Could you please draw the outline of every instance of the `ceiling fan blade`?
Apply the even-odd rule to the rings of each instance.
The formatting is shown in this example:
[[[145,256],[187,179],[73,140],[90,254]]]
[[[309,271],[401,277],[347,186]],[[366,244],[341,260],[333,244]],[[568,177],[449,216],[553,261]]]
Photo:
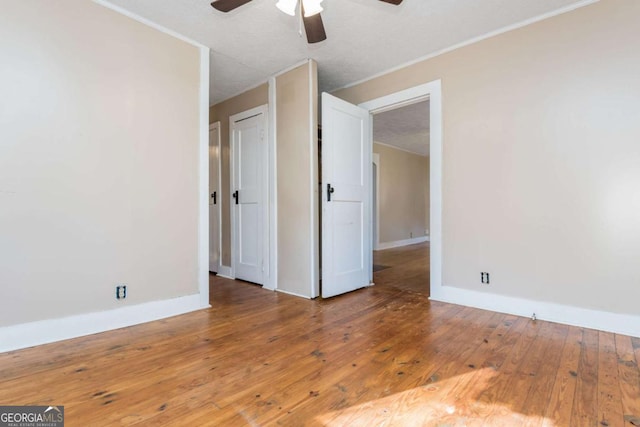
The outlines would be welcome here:
[[[233,10],[251,1],[252,0],[216,0],[211,3],[212,7],[222,12],[228,12]]]
[[[379,0],[390,4],[396,5],[400,5],[401,4],[403,0]]]
[[[304,7],[302,11],[304,25],[307,38],[308,44],[317,43],[323,41],[327,38],[322,19],[319,13],[309,17],[304,17]]]

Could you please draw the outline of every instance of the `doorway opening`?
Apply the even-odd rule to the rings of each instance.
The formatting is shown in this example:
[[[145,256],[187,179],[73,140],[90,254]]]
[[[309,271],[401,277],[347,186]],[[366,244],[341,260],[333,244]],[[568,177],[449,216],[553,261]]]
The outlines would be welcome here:
[[[209,272],[223,278],[241,280],[259,285],[272,290],[273,280],[270,267],[272,262],[271,243],[272,222],[273,216],[270,209],[271,189],[273,181],[273,170],[270,153],[272,147],[268,123],[269,108],[267,104],[228,116],[228,142],[226,153],[221,139],[220,121],[211,125],[210,142],[209,186],[210,224],[210,254]],[[226,232],[229,237],[225,253],[224,236]],[[223,169],[223,157],[226,157],[227,169]],[[228,220],[226,226],[222,218],[226,213]]]
[[[435,81],[360,104],[372,114],[372,187],[372,256],[371,281],[378,285],[389,285],[431,296],[438,294],[442,283],[441,183],[442,163],[441,100],[440,81]]]
[[[430,120],[429,115],[430,100],[426,99],[373,114],[373,172],[372,193],[373,261],[374,283],[384,286],[389,286],[429,295],[429,141]]]

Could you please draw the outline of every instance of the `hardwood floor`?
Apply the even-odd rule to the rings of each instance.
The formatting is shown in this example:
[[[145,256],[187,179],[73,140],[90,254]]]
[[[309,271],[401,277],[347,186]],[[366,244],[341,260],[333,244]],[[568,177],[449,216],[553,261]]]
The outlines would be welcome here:
[[[331,426],[629,426],[640,421],[640,339],[429,301],[423,293],[408,291],[388,276],[375,286],[328,300],[306,300],[211,276],[212,308],[160,321],[30,349],[0,354],[0,404],[65,405],[66,426],[138,425],[239,426],[244,425]]]
[[[420,293],[428,297],[430,284],[429,277],[429,242],[372,252],[375,266],[387,267],[377,271],[374,267],[374,281],[377,286],[389,286],[401,289]]]

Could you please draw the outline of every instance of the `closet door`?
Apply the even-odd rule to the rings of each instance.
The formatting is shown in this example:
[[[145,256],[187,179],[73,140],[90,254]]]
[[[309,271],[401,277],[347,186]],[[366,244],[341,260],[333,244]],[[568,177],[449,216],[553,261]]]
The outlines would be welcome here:
[[[264,225],[263,210],[265,201],[263,171],[265,160],[264,154],[266,145],[265,134],[266,113],[262,108],[256,109],[231,117],[232,181],[231,195],[233,228],[233,270],[236,278],[263,285],[263,229]]]

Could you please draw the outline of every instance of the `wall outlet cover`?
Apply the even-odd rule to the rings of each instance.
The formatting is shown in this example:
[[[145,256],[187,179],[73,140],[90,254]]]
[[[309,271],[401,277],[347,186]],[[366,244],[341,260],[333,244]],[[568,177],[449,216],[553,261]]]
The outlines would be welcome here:
[[[126,298],[127,292],[127,286],[125,285],[117,285],[116,288],[116,299],[122,299]]]

